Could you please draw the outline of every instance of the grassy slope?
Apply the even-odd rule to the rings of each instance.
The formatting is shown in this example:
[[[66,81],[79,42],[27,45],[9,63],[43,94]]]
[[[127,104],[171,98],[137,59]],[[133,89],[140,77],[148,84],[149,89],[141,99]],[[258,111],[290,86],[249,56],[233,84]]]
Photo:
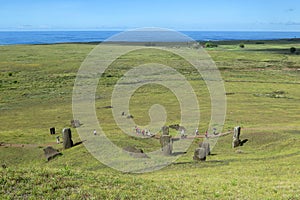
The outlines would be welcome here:
[[[143,198],[176,199],[180,198],[195,199],[299,199],[300,156],[299,147],[300,138],[299,111],[300,89],[300,56],[290,55],[288,49],[292,46],[299,47],[299,44],[287,44],[282,41],[278,43],[254,44],[246,44],[246,49],[241,49],[235,44],[224,44],[208,51],[221,71],[226,87],[228,106],[225,131],[237,125],[242,125],[242,137],[250,139],[248,143],[240,149],[242,153],[237,153],[231,147],[231,136],[219,139],[217,145],[213,150],[213,154],[206,163],[196,163],[192,161],[193,150],[199,140],[195,141],[189,152],[172,165],[160,171],[141,175],[124,174],[108,168],[93,158],[82,145],[63,151],[63,156],[46,163],[43,156],[42,145],[55,142],[55,137],[48,134],[50,127],[55,126],[58,131],[67,126],[72,118],[71,105],[72,89],[77,70],[85,57],[95,46],[82,44],[41,45],[21,46],[0,46],[0,119],[1,123],[0,134],[0,142],[26,144],[39,144],[34,147],[15,148],[11,147],[0,147],[0,164],[5,163],[9,168],[0,169],[1,198],[55,198],[68,197],[72,198],[121,199]],[[185,66],[180,72],[185,73],[193,86],[201,103],[202,115],[200,130],[204,132],[209,119],[209,103],[205,98],[208,94],[201,81],[193,79],[192,69],[171,55],[161,54],[160,58],[155,58],[155,52],[149,51],[142,56],[164,63],[167,57],[173,67]],[[99,120],[105,122],[105,129],[112,140],[121,147],[129,143],[148,150],[159,146],[157,141],[130,140],[117,129],[111,117],[111,111],[106,109],[97,109]],[[114,64],[107,73],[113,76],[104,79],[98,93],[105,97],[97,101],[97,108],[110,104],[109,99],[113,84],[133,63],[128,62],[125,56]],[[153,94],[159,89],[148,86],[140,89],[132,100],[131,112],[140,124],[147,124],[149,118],[140,113],[145,113],[151,105],[162,98],[159,94],[149,102],[141,101],[149,94]],[[175,113],[179,106],[171,93],[167,93],[162,96],[168,99],[165,103],[170,117],[167,123],[176,123],[179,119]],[[80,140],[75,130],[73,130],[75,143]],[[141,55],[126,55],[133,59]],[[60,145],[52,144],[56,148],[61,149]]]

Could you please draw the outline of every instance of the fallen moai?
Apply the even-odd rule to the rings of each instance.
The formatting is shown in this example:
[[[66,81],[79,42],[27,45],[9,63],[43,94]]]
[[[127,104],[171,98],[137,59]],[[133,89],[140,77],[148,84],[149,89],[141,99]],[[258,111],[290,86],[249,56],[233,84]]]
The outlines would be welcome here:
[[[43,149],[45,156],[47,160],[48,161],[49,161],[59,155],[62,155],[62,153],[61,153],[57,150],[50,146],[47,147]]]

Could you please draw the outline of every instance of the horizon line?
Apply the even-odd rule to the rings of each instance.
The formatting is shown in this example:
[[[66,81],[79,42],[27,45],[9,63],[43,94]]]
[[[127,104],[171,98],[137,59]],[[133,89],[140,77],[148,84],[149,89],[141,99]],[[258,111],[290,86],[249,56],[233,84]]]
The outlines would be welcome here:
[[[0,28],[0,32],[40,32],[47,31],[49,32],[54,31],[52,32],[59,31],[71,32],[80,31],[113,31],[120,32],[133,31],[138,28],[119,29],[115,28],[117,29],[111,28],[113,29],[104,29],[98,28],[100,29],[95,28],[79,29],[76,28],[72,29],[67,28],[57,29],[12,29]],[[300,34],[300,30],[279,30],[273,29],[275,30],[255,29],[251,30],[247,29],[234,29],[230,30],[226,29],[181,29],[175,29],[165,28],[167,29],[180,32],[187,32],[191,31],[198,32],[299,32]]]

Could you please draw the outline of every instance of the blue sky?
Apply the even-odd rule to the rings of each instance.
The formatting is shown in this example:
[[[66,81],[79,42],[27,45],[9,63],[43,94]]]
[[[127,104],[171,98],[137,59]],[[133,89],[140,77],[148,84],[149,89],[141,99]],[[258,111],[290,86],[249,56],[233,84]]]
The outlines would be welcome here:
[[[142,27],[159,27],[180,30],[247,30],[300,31],[300,4],[298,0],[209,0],[103,0],[0,0],[0,30],[63,30],[61,29],[82,30],[100,29],[109,30],[124,30]]]

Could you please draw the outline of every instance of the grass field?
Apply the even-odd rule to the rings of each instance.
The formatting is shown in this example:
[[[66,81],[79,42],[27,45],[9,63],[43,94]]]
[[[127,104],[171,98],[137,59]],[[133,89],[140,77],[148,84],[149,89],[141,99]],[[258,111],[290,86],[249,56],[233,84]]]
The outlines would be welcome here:
[[[192,160],[194,149],[202,139],[195,139],[188,152],[171,165],[159,171],[142,174],[133,174],[118,172],[102,164],[93,157],[82,144],[67,150],[62,150],[62,144],[55,144],[55,136],[49,135],[49,128],[55,126],[58,132],[69,125],[72,118],[72,97],[73,87],[77,72],[84,59],[96,45],[92,44],[19,45],[11,46],[0,46],[0,142],[6,144],[0,147],[0,199],[296,199],[300,199],[300,112],[299,108],[300,96],[300,57],[298,52],[292,54],[289,49],[293,46],[300,50],[300,42],[296,40],[281,40],[279,41],[244,41],[245,48],[239,48],[239,42],[219,42],[218,47],[206,49],[218,67],[223,78],[227,95],[227,114],[223,133],[238,125],[242,127],[241,137],[249,140],[244,146],[233,150],[231,146],[232,139],[231,135],[220,138],[206,162],[199,163]],[[110,105],[111,93],[115,84],[127,70],[141,62],[155,62],[165,64],[174,68],[185,76],[194,89],[201,106],[200,134],[204,134],[210,119],[210,104],[209,93],[202,79],[198,77],[194,69],[177,56],[151,48],[141,52],[133,52],[118,59],[107,70],[99,83],[96,95],[97,116],[109,138],[117,145],[121,147],[133,145],[147,152],[160,147],[159,141],[155,139],[143,140],[124,135],[114,122],[111,110],[102,107]],[[147,85],[137,90],[130,103],[130,112],[138,124],[145,125],[149,122],[148,111],[153,104],[159,103],[165,106],[168,116],[167,125],[180,123],[179,104],[172,92],[158,85]],[[47,162],[43,154],[43,149],[47,144],[59,149],[64,155]],[[79,142],[80,138],[75,129],[72,129],[74,142]]]

